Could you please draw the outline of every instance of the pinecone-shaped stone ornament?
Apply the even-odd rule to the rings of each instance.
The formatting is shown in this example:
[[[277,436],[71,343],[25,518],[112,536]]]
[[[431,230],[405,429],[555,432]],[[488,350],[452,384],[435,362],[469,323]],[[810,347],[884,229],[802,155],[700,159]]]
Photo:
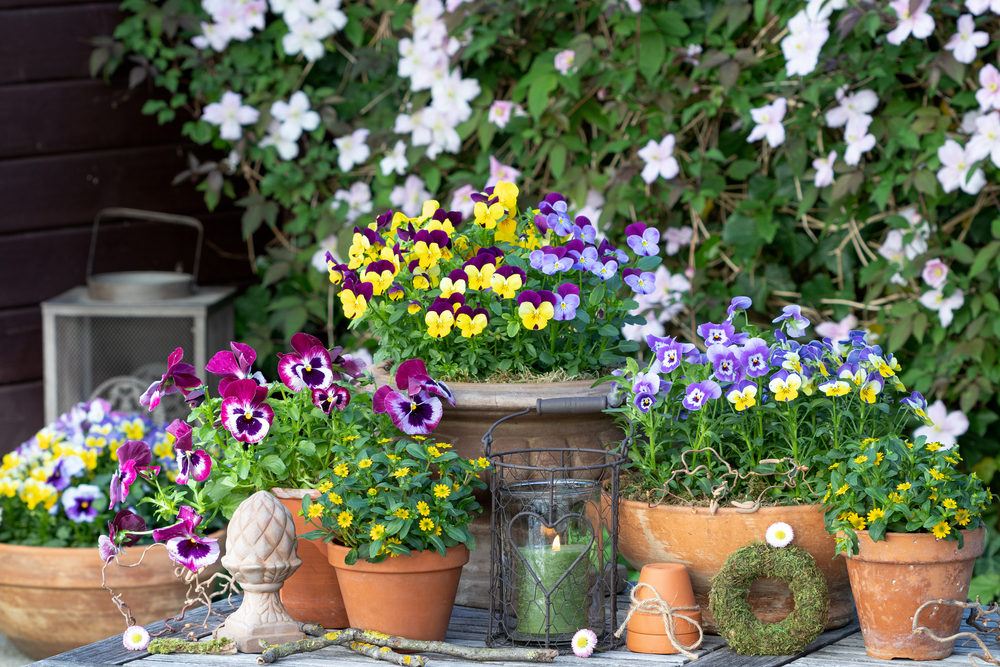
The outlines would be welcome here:
[[[227,532],[226,553],[221,562],[244,590],[244,598],[240,607],[214,633],[214,637],[232,639],[241,653],[262,653],[261,639],[272,645],[303,639],[305,636],[283,606],[278,594],[283,582],[297,570],[302,562],[296,555],[297,543],[292,515],[275,496],[268,492],[260,491],[243,501],[234,513]]]

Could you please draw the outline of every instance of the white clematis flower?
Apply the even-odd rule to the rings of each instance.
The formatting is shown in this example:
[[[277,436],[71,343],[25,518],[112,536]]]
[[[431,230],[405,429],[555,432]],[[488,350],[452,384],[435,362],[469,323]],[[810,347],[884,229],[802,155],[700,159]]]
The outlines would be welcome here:
[[[653,140],[649,141],[645,147],[638,151],[638,156],[644,160],[646,164],[641,173],[642,179],[647,183],[651,183],[661,176],[668,181],[679,174],[679,165],[673,154],[675,143],[675,138],[673,134],[668,134],[658,143]]]
[[[766,138],[768,145],[774,149],[785,141],[785,132],[782,122],[787,110],[787,100],[783,98],[778,98],[771,104],[750,110],[751,117],[757,124],[752,131],[747,140],[750,143]]]
[[[242,126],[256,123],[259,118],[259,111],[250,106],[242,104],[242,96],[232,91],[226,91],[219,102],[209,104],[204,109],[201,119],[213,125],[220,127],[220,137],[229,140],[238,140],[242,135]]]
[[[387,152],[385,156],[379,163],[383,175],[387,176],[395,171],[399,175],[404,175],[409,164],[405,154],[406,150],[406,146],[405,142],[398,140],[391,152]]]
[[[950,297],[945,297],[942,291],[937,289],[925,292],[919,299],[920,303],[929,309],[937,312],[942,326],[947,328],[953,322],[953,311],[961,308],[964,304],[964,296],[962,292],[957,289]]]
[[[986,183],[985,175],[982,169],[977,169],[969,178],[969,171],[976,160],[971,154],[956,141],[950,138],[937,151],[942,167],[937,173],[937,177],[946,194],[960,188],[964,192],[974,195],[979,193]]]
[[[281,122],[281,136],[290,141],[297,141],[304,131],[313,131],[319,126],[320,118],[318,113],[310,110],[310,100],[304,91],[296,91],[287,103],[281,100],[275,101],[271,107],[271,116]]]
[[[815,176],[814,183],[817,188],[821,188],[826,187],[832,184],[834,180],[834,174],[833,167],[837,157],[837,151],[831,151],[826,159],[818,158],[813,160],[812,165],[817,171]]]
[[[879,102],[877,94],[870,90],[859,90],[852,93],[847,93],[847,85],[837,89],[835,94],[839,105],[825,113],[826,124],[831,128],[844,126],[849,122],[853,120],[867,119],[870,124],[871,118],[870,113],[876,109]]]
[[[844,161],[847,165],[854,166],[859,164],[862,155],[874,148],[876,141],[874,135],[867,133],[871,117],[865,116],[856,118],[848,122],[844,135],[846,146]]]
[[[888,4],[896,13],[898,20],[897,27],[887,35],[887,41],[891,44],[898,46],[912,34],[916,39],[924,39],[932,34],[935,26],[934,20],[927,12],[930,5],[930,0],[922,0],[914,12],[910,14],[910,0],[894,0]]]
[[[333,140],[339,152],[338,165],[343,172],[349,172],[355,165],[364,163],[370,155],[370,149],[366,143],[370,130],[361,128],[348,135]]]

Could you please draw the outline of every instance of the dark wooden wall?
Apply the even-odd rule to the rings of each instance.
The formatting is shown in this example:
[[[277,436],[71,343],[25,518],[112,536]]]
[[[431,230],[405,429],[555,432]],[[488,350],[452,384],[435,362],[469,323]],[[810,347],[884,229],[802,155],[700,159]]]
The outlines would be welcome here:
[[[91,227],[96,212],[105,207],[120,206],[196,215],[205,223],[207,244],[203,255],[200,284],[248,284],[253,278],[240,235],[239,213],[231,208],[208,216],[200,194],[190,182],[171,187],[172,177],[186,168],[187,153],[211,157],[183,140],[177,123],[163,127],[139,112],[150,91],[128,91],[124,76],[110,83],[89,78],[88,65],[92,37],[111,35],[120,18],[116,2],[88,2],[84,0],[0,0],[0,453],[7,452],[43,426],[41,302],[84,282]],[[102,246],[118,252],[102,253],[101,270],[131,268],[137,262],[172,268],[191,242],[187,234],[155,231],[144,225],[112,224],[101,238]]]

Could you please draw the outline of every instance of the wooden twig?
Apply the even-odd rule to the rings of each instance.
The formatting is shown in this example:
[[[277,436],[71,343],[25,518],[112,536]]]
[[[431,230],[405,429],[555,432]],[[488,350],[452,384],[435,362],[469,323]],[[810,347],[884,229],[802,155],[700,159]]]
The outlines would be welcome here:
[[[351,642],[348,647],[351,650],[360,654],[379,661],[386,661],[401,666],[418,667],[422,667],[427,664],[427,659],[418,655],[406,655],[395,653],[388,647],[380,647],[372,644],[360,642]]]
[[[330,632],[325,635],[268,647],[256,660],[259,665],[272,663],[281,658],[300,653],[314,651],[331,646],[371,645],[378,648],[435,653],[475,661],[515,661],[549,663],[558,655],[558,651],[550,649],[516,648],[478,648],[462,646],[440,641],[413,640],[355,628],[350,628],[343,630]],[[412,661],[396,663],[413,665],[417,656],[402,656],[410,657]]]
[[[973,653],[968,656],[971,663],[975,665],[975,659],[979,659],[986,663],[1000,666],[1000,661],[995,657],[979,635],[981,633],[994,636],[994,642],[1000,637],[1000,622],[993,621],[998,627],[991,629],[987,626],[990,620],[985,617],[997,614],[1000,610],[995,602],[986,607],[980,604],[977,597],[977,601],[962,602],[955,600],[934,599],[926,601],[918,607],[913,617],[912,630],[913,634],[923,635],[934,641],[942,643],[954,642],[958,639],[970,639],[976,642],[983,651],[982,655]],[[968,622],[978,632],[962,632],[943,638],[938,636],[929,628],[919,625],[920,612],[929,605],[938,605],[959,607],[971,610]]]
[[[150,643],[146,651],[152,654],[162,654],[181,653],[211,655],[231,655],[237,652],[235,642],[230,639],[215,639],[208,641],[192,641],[176,638],[155,638]]]

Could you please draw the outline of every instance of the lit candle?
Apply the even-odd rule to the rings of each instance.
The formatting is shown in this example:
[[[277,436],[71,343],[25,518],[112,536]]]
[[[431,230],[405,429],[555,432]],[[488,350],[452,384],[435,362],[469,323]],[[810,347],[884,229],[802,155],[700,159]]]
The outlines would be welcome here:
[[[571,635],[588,624],[589,559],[586,544],[573,544],[561,545],[557,534],[551,545],[518,547],[525,562],[518,562],[519,586],[517,635],[525,633],[544,639],[546,632],[546,606],[545,591],[549,591],[549,609],[548,628],[550,639],[562,634]],[[534,577],[524,566],[534,572]]]

